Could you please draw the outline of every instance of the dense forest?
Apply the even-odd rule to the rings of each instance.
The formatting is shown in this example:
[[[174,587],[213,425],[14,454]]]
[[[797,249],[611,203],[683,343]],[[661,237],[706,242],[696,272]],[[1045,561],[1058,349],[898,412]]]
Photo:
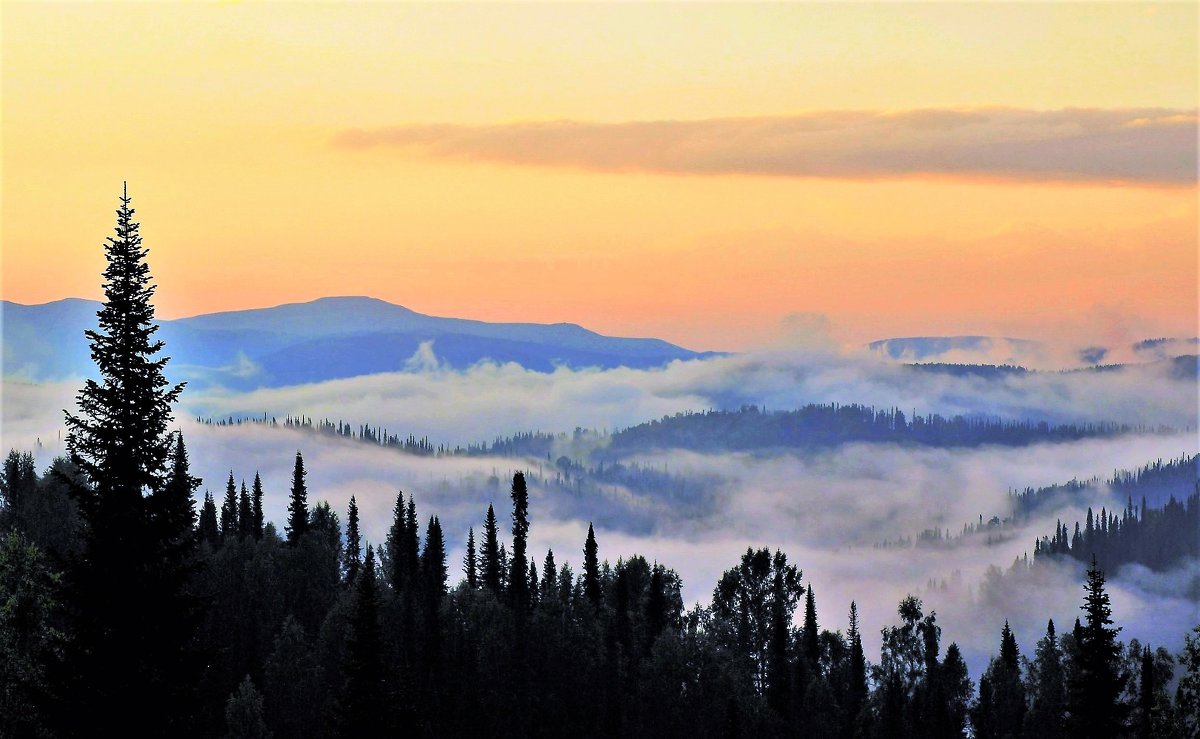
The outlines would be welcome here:
[[[1081,617],[1060,635],[1053,622],[1025,654],[1007,624],[997,636],[997,651],[975,686],[959,649],[915,596],[901,600],[876,662],[864,653],[856,604],[849,604],[845,631],[818,624],[814,581],[782,552],[751,548],[718,579],[709,604],[684,610],[677,573],[639,555],[608,563],[590,526],[575,571],[563,553],[529,551],[532,517],[525,474],[512,475],[510,511],[480,510],[481,527],[468,530],[462,565],[447,562],[447,537],[437,516],[419,513],[415,498],[398,493],[386,541],[366,542],[353,497],[344,518],[327,503],[310,501],[303,454],[295,456],[286,521],[265,520],[261,480],[238,487],[231,474],[220,501],[208,494],[196,510],[198,486],[181,433],[167,431],[183,386],[167,383],[162,343],[154,339],[153,287],[128,197],[123,197],[106,251],[105,296],[97,331],[87,333],[101,380],[86,381],[68,418],[68,455],[38,475],[31,455],[14,450],[5,461],[0,496],[0,737],[145,735],[219,737],[397,736],[958,737],[1200,736],[1200,625],[1187,637],[1178,661],[1164,650],[1118,640],[1103,570],[1093,561],[1082,589]],[[966,425],[961,433],[1009,433],[1004,426]]]
[[[1170,432],[1175,430],[1114,423],[1062,424],[1053,425],[1042,421],[1017,421],[991,417],[905,413],[897,408],[879,409],[861,404],[809,404],[795,410],[771,411],[750,404],[735,410],[714,410],[681,413],[611,432],[577,429],[571,435],[532,431],[465,446],[434,445],[428,438],[397,434],[371,425],[324,419],[316,421],[305,416],[283,418],[247,416],[196,420],[213,425],[235,425],[247,423],[304,430],[345,437],[421,455],[514,456],[544,458],[569,445],[584,445],[597,460],[611,460],[656,449],[683,449],[697,451],[755,451],[779,449],[815,449],[857,442],[886,442],[937,447],[1020,446],[1050,441],[1069,441],[1134,433]]]

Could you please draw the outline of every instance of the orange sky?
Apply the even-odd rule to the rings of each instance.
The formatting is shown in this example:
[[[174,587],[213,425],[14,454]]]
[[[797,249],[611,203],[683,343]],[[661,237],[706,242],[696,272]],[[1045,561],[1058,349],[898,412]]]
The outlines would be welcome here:
[[[738,349],[771,341],[789,313],[824,313],[843,342],[921,333],[989,333],[1088,340],[1115,327],[1148,335],[1197,333],[1197,203],[1194,170],[1197,93],[1197,8],[1195,4],[728,5],[12,4],[0,6],[3,64],[3,299],[32,304],[69,296],[98,297],[102,252],[122,179],[128,179],[158,282],[160,316],[169,317],[347,294],[369,294],[429,313],[495,320],[572,321],[606,333],[659,336],[698,348]],[[345,145],[349,135],[369,138],[369,145]]]

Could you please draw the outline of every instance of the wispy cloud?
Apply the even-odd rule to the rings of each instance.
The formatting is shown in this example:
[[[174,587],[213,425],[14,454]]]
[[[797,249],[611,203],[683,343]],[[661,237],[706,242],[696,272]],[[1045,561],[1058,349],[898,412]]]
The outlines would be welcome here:
[[[576,167],[601,171],[639,171],[674,174],[740,174],[797,177],[884,178],[918,175],[940,175],[1030,181],[1124,181],[1163,184],[1195,183],[1197,174],[1197,111],[1158,109],[1068,109],[1053,111],[1004,108],[930,109],[894,112],[860,111],[816,112],[797,116],[593,123],[566,120],[470,126],[447,124],[397,126],[343,131],[335,139],[335,145],[346,149],[397,148],[433,157],[532,166]]]

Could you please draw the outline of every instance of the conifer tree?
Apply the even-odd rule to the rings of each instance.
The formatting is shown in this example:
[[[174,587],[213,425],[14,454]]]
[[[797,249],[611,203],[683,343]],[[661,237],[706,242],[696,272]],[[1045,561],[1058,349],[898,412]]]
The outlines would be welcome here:
[[[255,687],[248,674],[239,686],[229,698],[225,708],[225,715],[228,739],[270,739],[271,733],[267,728],[264,717],[262,696]]]
[[[867,675],[865,655],[862,644],[856,603],[852,601],[850,608],[848,638],[850,648],[849,665],[849,682],[847,692],[847,698],[845,726],[854,727],[868,694]]]
[[[264,532],[264,524],[263,501],[264,494],[259,473],[256,471],[254,480],[252,486],[252,516],[253,524],[252,531],[253,535],[256,540],[261,540]]]
[[[767,653],[766,693],[768,705],[786,721],[790,716],[792,687],[791,683],[792,671],[788,647],[791,640],[790,617],[787,606],[788,602],[784,579],[784,570],[776,567],[772,583],[770,632]]]
[[[448,575],[446,563],[446,554],[443,533],[438,517],[432,516],[428,524],[424,547],[421,557],[421,574],[426,587],[436,600],[440,600],[441,596],[446,593]]]
[[[309,525],[309,514],[307,498],[306,475],[303,459],[300,451],[297,451],[292,479],[291,493],[288,509],[288,521],[285,528],[288,543],[294,546],[308,529]]]
[[[1094,558],[1087,574],[1084,603],[1081,607],[1087,621],[1076,629],[1077,653],[1073,667],[1068,696],[1068,727],[1072,734],[1082,736],[1114,736],[1124,728],[1125,710],[1121,697],[1127,678],[1121,667],[1121,648],[1116,638],[1121,628],[1112,628],[1110,599],[1104,588],[1105,579]]]
[[[343,561],[342,566],[345,576],[344,582],[348,586],[353,584],[362,564],[361,537],[359,527],[359,514],[355,496],[351,496],[348,508],[346,538],[346,543],[343,553]]]
[[[821,652],[819,637],[819,631],[815,606],[815,596],[811,582],[807,588],[805,610],[805,615],[802,638],[803,642],[804,656],[815,669],[819,663]]]
[[[172,582],[159,569],[167,554],[164,542],[181,541],[188,533],[179,528],[183,517],[167,513],[173,506],[156,504],[152,499],[163,489],[169,476],[168,459],[175,445],[167,429],[183,384],[171,386],[164,373],[168,358],[157,356],[165,345],[153,335],[158,331],[152,299],[155,292],[128,192],[123,190],[114,233],[105,244],[104,303],[98,314],[98,329],[85,331],[101,380],[87,379],[77,396],[78,415],[64,411],[67,430],[67,451],[83,479],[66,481],[74,486],[85,533],[83,551],[70,571],[74,627],[72,712],[66,719],[78,719],[92,733],[119,733],[130,715],[138,715],[144,725],[164,727],[186,723],[191,706],[180,705],[175,687],[158,678],[177,671],[183,644],[189,641],[188,624],[168,621],[171,607],[160,600],[165,593],[172,603],[188,583],[171,572]]]
[[[1055,631],[1054,622],[1050,620],[1044,637],[1037,643],[1034,661],[1030,664],[1029,673],[1030,707],[1026,719],[1025,735],[1031,739],[1061,739],[1064,735],[1064,715],[1066,702],[1062,654]]]
[[[481,567],[482,573],[483,585],[494,593],[499,594],[501,590],[501,568],[497,524],[493,506],[489,504],[485,520]]]
[[[407,506],[405,532],[402,541],[404,573],[407,582],[415,583],[418,579],[420,542],[419,529],[419,522],[415,502],[415,496],[410,494]]]
[[[472,526],[469,531],[466,551],[463,562],[463,568],[468,588],[474,591],[478,586],[478,580],[477,555],[473,530]]]
[[[236,537],[238,532],[238,505],[237,492],[232,470],[228,477],[225,495],[221,509],[221,541],[230,541]]]
[[[206,491],[199,519],[198,532],[200,540],[207,543],[215,549],[219,544],[220,538],[218,518],[214,499],[210,493]]]
[[[389,530],[386,541],[386,561],[387,567],[386,574],[394,592],[398,594],[402,592],[407,568],[405,561],[406,552],[404,545],[408,530],[407,517],[407,511],[403,491],[399,491],[393,510],[393,522]]]
[[[649,654],[655,642],[665,629],[668,621],[668,607],[666,588],[665,568],[656,562],[652,569],[646,601],[646,638],[645,653]]]
[[[583,579],[584,593],[594,611],[599,612],[601,600],[600,576],[598,558],[598,547],[595,537],[593,526],[589,522],[589,528],[583,551],[584,555]]]
[[[197,521],[193,495],[203,480],[191,475],[188,456],[182,433],[177,433],[170,475],[162,489],[151,493],[148,501],[158,538],[174,566],[181,566],[182,562],[191,557],[195,539],[192,533]]]
[[[526,481],[522,472],[517,472],[513,475],[511,494],[513,503],[512,522],[513,541],[509,585],[509,594],[516,608],[523,609],[527,607],[529,598],[528,575],[529,563],[527,557],[527,540],[529,527],[528,512],[528,495]]]
[[[1177,655],[1178,663],[1183,672],[1176,689],[1175,699],[1176,731],[1182,736],[1192,739],[1200,736],[1200,625],[1196,625],[1189,634],[1185,635],[1183,650]]]
[[[1025,688],[1020,673],[1020,654],[1007,620],[1002,630],[999,656],[992,659],[980,681],[979,700],[972,714],[972,723],[979,739],[1012,739],[1022,735],[1026,709]]]
[[[339,732],[341,736],[368,736],[378,732],[386,711],[386,672],[382,657],[383,650],[382,635],[379,619],[379,598],[374,549],[368,544],[360,573],[355,582],[355,596],[346,639],[345,662],[343,666],[344,682],[337,701]]]
[[[966,663],[957,644],[953,642],[947,648],[946,654],[939,671],[939,680],[943,688],[941,697],[945,704],[945,714],[947,721],[944,735],[948,737],[960,737],[964,735],[973,688]]]
[[[242,480],[240,488],[238,510],[238,523],[239,537],[243,539],[250,539],[254,537],[254,516],[252,503],[250,495],[244,480]]]
[[[542,604],[549,604],[554,602],[557,596],[556,592],[558,571],[556,565],[552,549],[548,549],[543,565],[542,582],[541,580],[539,599]]]

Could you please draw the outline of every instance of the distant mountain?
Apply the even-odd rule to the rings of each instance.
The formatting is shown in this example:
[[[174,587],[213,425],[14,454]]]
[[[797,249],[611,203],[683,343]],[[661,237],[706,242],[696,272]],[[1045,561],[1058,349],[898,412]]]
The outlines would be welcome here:
[[[516,363],[528,369],[546,372],[558,367],[651,368],[676,360],[716,356],[710,352],[695,352],[658,339],[608,337],[572,324],[495,323],[424,315],[381,300],[364,297],[333,297],[269,308],[210,314],[162,322],[159,336],[166,342],[172,376],[203,385],[217,384],[235,389],[274,387],[384,372],[424,370],[435,366],[461,369],[485,360]],[[95,327],[99,302],[70,299],[29,306],[3,301],[0,322],[3,332],[3,374],[39,381],[90,374],[93,370],[83,331]]]

